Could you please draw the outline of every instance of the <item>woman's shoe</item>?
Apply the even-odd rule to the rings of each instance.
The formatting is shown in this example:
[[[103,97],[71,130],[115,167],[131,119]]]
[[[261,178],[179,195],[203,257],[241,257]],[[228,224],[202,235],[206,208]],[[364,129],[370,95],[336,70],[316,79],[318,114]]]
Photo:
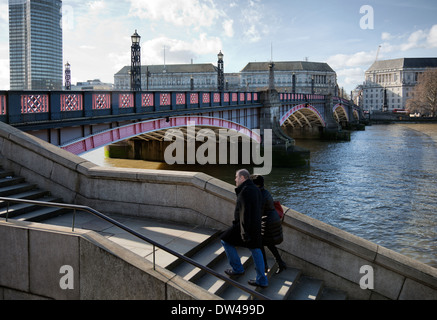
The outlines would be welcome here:
[[[276,274],[278,274],[287,269],[287,267],[284,263],[283,265],[280,265],[276,271]]]

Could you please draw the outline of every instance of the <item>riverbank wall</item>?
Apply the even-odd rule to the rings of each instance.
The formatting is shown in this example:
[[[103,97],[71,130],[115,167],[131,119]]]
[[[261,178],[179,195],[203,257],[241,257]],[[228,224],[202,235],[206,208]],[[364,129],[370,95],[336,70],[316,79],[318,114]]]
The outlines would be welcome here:
[[[368,120],[370,124],[379,124],[402,123],[437,123],[437,118],[427,117],[410,117],[409,114],[401,114],[390,112],[374,111],[369,115]]]
[[[89,206],[101,212],[145,217],[192,224],[220,230],[226,229],[232,223],[235,200],[234,186],[202,173],[112,168],[101,167],[0,122],[0,163],[3,168],[12,170],[18,175],[61,198],[66,202]],[[345,291],[350,299],[428,299],[437,300],[437,269],[421,263],[390,250],[299,213],[285,207],[284,241],[279,247],[284,260],[291,266],[302,268],[306,274],[324,280],[328,286]],[[16,258],[27,254],[25,248],[32,240],[19,244],[19,237],[11,236],[8,240],[15,241],[13,248],[2,246],[0,256],[11,258],[3,261],[0,271],[16,270],[19,264]],[[0,234],[12,233],[11,228],[27,229],[33,226],[23,222],[2,222]],[[99,269],[100,263],[89,271],[101,280],[107,278],[115,279],[112,268]],[[27,269],[34,279],[43,278],[43,269],[29,264]],[[0,287],[11,288],[16,285],[9,277],[0,277]],[[93,241],[99,249],[107,252],[108,243],[99,244],[103,239],[94,236]],[[122,287],[140,285],[138,281],[126,282],[122,276],[118,284]],[[130,260],[112,250],[111,254],[128,264]],[[44,242],[40,239],[40,252],[45,258],[48,253],[44,251]],[[195,298],[208,299],[212,297],[198,293]],[[363,279],[369,280],[370,275],[372,280],[363,290]],[[86,278],[77,280],[87,286]],[[162,277],[150,271],[150,277]],[[44,232],[44,227],[38,227],[39,232]],[[155,299],[164,299],[158,293]],[[361,270],[372,270],[371,274]],[[49,296],[56,299],[65,297]]]

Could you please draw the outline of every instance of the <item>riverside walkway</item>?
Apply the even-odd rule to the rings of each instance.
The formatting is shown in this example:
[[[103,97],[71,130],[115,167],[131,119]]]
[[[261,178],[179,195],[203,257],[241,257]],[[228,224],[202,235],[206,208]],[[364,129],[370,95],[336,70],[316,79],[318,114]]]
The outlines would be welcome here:
[[[140,218],[118,215],[110,215],[110,217],[133,230],[181,254],[185,254],[206,240],[214,234],[216,230],[204,228],[197,226],[179,224],[144,218]],[[91,230],[97,232],[112,241],[146,259],[153,263],[153,245],[145,242],[137,238],[123,230],[111,224],[88,213],[78,212],[74,219],[74,229]],[[43,221],[44,223],[54,225],[68,227],[72,227],[73,213],[69,213]],[[168,266],[178,258],[157,248],[155,255],[156,264],[164,268]]]

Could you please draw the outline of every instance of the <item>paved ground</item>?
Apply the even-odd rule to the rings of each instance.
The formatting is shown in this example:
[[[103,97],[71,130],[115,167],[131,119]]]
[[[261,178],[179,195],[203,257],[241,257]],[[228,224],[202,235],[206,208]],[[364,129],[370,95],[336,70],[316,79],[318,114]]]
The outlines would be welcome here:
[[[161,244],[165,245],[171,249],[179,253],[184,254],[208,238],[216,232],[215,230],[207,229],[194,226],[170,223],[162,221],[140,218],[129,217],[118,215],[107,215],[115,220],[141,234]],[[153,246],[117,227],[88,213],[78,212],[75,217],[75,229],[79,229],[92,230],[97,232],[114,242],[153,262]],[[44,221],[44,223],[68,227],[72,227],[73,218],[73,214],[66,214],[61,216]],[[157,248],[155,254],[155,260],[158,265],[165,267],[177,258]]]

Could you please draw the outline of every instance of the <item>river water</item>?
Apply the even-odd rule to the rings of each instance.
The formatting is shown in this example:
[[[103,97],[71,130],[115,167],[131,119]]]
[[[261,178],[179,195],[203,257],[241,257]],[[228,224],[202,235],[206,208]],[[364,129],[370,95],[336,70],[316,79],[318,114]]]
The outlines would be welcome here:
[[[271,174],[266,177],[266,185],[275,199],[290,208],[358,236],[437,268],[437,124],[393,124],[368,126],[365,131],[352,132],[351,142],[326,142],[311,140],[296,141],[298,145],[311,150],[311,164],[309,168],[292,169],[288,168],[274,168]],[[83,157],[104,166],[171,170],[200,171],[234,184],[235,166],[181,166],[175,167],[148,161],[105,159],[103,150],[98,150]]]

